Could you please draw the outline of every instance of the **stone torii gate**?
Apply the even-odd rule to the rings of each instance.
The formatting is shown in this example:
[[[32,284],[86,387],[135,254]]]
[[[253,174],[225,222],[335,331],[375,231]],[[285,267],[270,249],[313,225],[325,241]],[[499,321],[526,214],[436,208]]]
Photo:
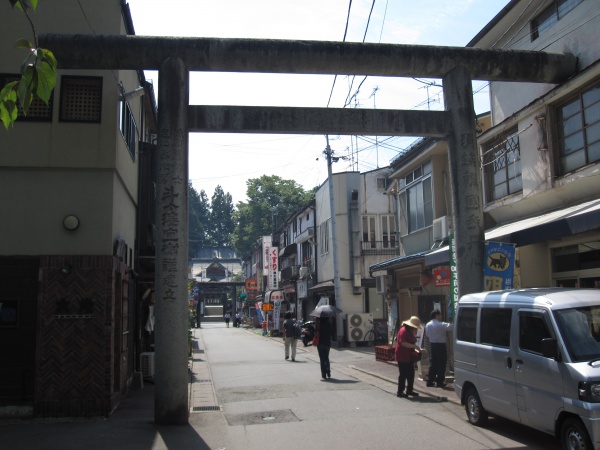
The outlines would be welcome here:
[[[576,72],[576,58],[571,55],[542,52],[406,45],[302,41],[155,37],[137,36],[46,35],[40,37],[40,45],[53,51],[62,69],[112,70],[134,70],[147,69],[159,71],[157,234],[156,274],[157,278],[155,422],[163,424],[185,424],[188,420],[187,320],[187,266],[188,227],[187,214],[188,132],[216,132],[322,134],[326,133],[401,136],[428,136],[446,139],[448,143],[454,217],[454,227],[460,295],[481,290],[483,277],[484,239],[482,184],[476,136],[472,80],[560,83]],[[218,106],[189,106],[189,70],[202,71],[362,75],[377,76],[442,78],[445,111],[424,111]]]

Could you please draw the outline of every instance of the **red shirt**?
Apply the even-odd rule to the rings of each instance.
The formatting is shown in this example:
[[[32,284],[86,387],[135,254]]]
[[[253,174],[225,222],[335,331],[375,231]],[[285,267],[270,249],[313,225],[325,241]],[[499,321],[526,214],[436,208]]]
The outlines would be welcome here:
[[[416,344],[416,337],[413,332],[411,327],[406,326],[402,326],[398,332],[396,349],[395,350],[395,360],[399,362],[411,362],[411,355],[416,351],[412,348],[406,348],[401,345],[402,342],[406,342],[412,344]]]

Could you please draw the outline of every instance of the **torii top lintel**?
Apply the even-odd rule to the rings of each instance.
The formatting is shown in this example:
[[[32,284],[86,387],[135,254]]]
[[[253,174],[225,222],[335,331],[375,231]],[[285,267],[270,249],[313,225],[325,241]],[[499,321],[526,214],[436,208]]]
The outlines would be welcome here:
[[[496,81],[509,81],[555,83],[563,82],[576,72],[576,59],[574,55],[533,51],[484,49],[455,47],[365,43],[279,40],[200,38],[105,35],[76,35],[49,34],[40,36],[40,45],[53,51],[62,69],[119,70],[158,69],[161,62],[170,56],[180,57],[190,71],[250,72],[261,73],[318,74],[338,74],[380,76],[441,78],[456,66],[465,66],[473,79]]]

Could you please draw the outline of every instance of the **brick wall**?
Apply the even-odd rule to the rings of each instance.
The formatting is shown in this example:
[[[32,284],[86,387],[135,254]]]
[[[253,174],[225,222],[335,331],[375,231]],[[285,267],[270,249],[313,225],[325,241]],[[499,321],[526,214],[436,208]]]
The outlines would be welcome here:
[[[41,257],[40,266],[41,275],[36,358],[36,382],[34,414],[40,417],[109,415],[120,399],[128,376],[118,365],[122,355],[114,352],[120,345],[114,340],[119,338],[120,327],[115,328],[119,318],[115,316],[115,304],[121,279],[127,279],[126,267],[112,256],[81,256],[71,257],[51,256]]]

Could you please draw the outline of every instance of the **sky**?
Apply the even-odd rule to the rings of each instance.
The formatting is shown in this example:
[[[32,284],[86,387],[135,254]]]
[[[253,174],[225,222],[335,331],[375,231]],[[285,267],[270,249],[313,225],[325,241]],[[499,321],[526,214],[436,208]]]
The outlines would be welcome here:
[[[168,0],[129,0],[136,35],[343,41],[350,0]],[[246,180],[266,174],[294,180],[308,190],[321,184],[327,179],[327,165],[323,154],[326,144],[324,135],[286,135],[191,133],[189,139],[189,177],[196,190],[205,190],[210,199],[217,184],[232,195],[234,203],[246,200]],[[509,0],[352,0],[345,41],[359,42],[430,45],[464,46],[507,4]],[[330,107],[343,108],[349,93],[353,95],[363,77],[338,76],[333,91],[334,75],[312,75],[206,73],[193,72],[190,76],[190,104],[207,105],[307,106],[326,107],[331,93]],[[362,108],[443,110],[440,80],[417,80],[406,78],[367,77],[350,107]],[[346,157],[333,165],[333,172],[356,170],[363,172],[387,166],[393,158],[410,146],[415,138],[401,137],[360,137],[336,136],[333,132],[330,136],[330,144],[335,156]],[[489,91],[486,83],[475,81],[474,85],[476,113],[489,111]],[[158,89],[158,74],[147,70],[146,76]],[[368,17],[374,3],[370,21]]]

